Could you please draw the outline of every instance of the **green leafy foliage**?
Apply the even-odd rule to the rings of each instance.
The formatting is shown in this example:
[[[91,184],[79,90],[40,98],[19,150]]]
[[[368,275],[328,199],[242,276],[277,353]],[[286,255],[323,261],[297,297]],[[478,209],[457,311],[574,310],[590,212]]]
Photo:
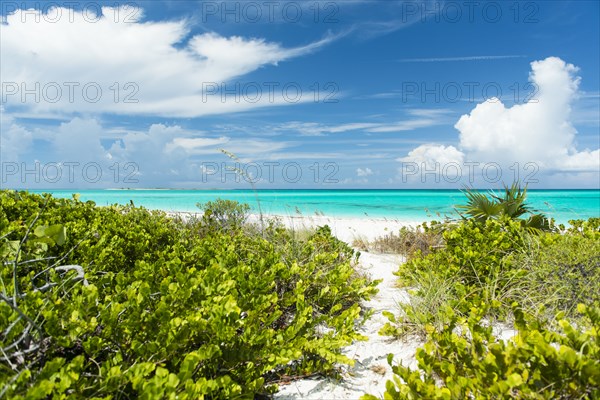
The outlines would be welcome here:
[[[505,319],[510,316],[510,305],[517,301],[528,313],[537,314],[543,311],[548,319],[561,310],[571,317],[575,317],[574,308],[577,303],[600,300],[600,231],[594,222],[572,221],[575,225],[561,233],[555,232],[531,232],[518,221],[506,219],[488,219],[482,222],[472,218],[456,224],[449,224],[443,234],[444,245],[425,256],[416,256],[401,265],[397,272],[401,285],[408,287],[412,295],[410,302],[400,305],[401,312],[387,323],[380,333],[387,335],[402,336],[408,333],[424,334],[427,323],[439,328],[448,322],[449,318],[443,306],[448,306],[455,312],[464,316],[468,314],[473,306],[483,303],[490,304],[489,317]]]
[[[504,219],[517,220],[526,228],[532,231],[547,231],[552,229],[551,221],[543,214],[538,213],[526,204],[527,188],[520,188],[519,183],[515,182],[510,187],[505,186],[502,194],[498,194],[492,191],[488,195],[468,188],[464,193],[467,198],[467,204],[457,206],[457,210],[462,210],[469,218],[481,223],[489,219]],[[526,218],[521,218],[526,215],[530,215]]]
[[[395,274],[399,277],[401,285],[411,288],[411,303],[401,304],[401,314],[386,325],[380,333],[390,335],[401,336],[407,333],[424,333],[425,325],[432,323],[439,328],[449,321],[443,306],[448,306],[457,312],[464,315],[469,312],[473,304],[498,302],[507,307],[513,302],[511,286],[522,272],[514,268],[510,255],[518,248],[523,246],[525,233],[519,222],[507,220],[499,221],[490,219],[482,223],[475,220],[467,220],[443,231],[444,246],[425,256],[414,257],[401,265]],[[498,306],[496,312],[502,314],[506,308]]]
[[[95,207],[95,203],[61,199],[3,190],[0,194],[0,286],[2,297],[0,301],[0,388],[7,398],[190,398],[249,398],[274,391],[281,376],[333,372],[337,363],[352,363],[339,349],[363,337],[355,330],[365,317],[358,303],[376,293],[375,283],[356,273],[354,266],[357,256],[350,247],[334,238],[326,226],[299,242],[286,230],[272,223],[258,236],[237,228],[247,210],[244,206],[220,203],[225,208],[205,213],[205,218],[187,223],[156,212],[130,206]]]
[[[522,203],[526,194],[512,187],[502,199],[490,200],[481,193],[468,193],[470,205],[477,205],[462,222],[446,224],[443,235],[444,246],[426,255],[417,255],[401,266],[397,274],[404,285],[409,286],[411,301],[401,305],[401,314],[385,313],[390,321],[379,333],[396,336],[417,332],[427,337],[426,345],[417,350],[418,370],[414,371],[401,365],[393,367],[391,356],[388,361],[394,372],[394,379],[387,382],[383,399],[509,399],[600,399],[600,219],[594,218],[587,221],[570,221],[570,227],[559,226],[557,231],[547,231],[519,218],[530,210]],[[494,335],[494,326],[498,318],[514,320],[517,335],[509,340],[501,340]],[[364,400],[377,399],[371,395],[365,395]]]
[[[218,200],[208,202],[204,204],[198,203],[197,207],[203,210],[202,223],[207,231],[223,231],[230,232],[234,230],[239,229],[243,226],[247,219],[250,208],[248,204],[242,204],[236,201],[224,199],[216,199]]]
[[[579,221],[570,221],[575,225],[561,234],[553,234],[549,233],[529,236],[525,247],[513,255],[513,264],[524,272],[522,280],[528,282],[526,290],[522,290],[515,294],[515,299],[532,312],[542,304],[545,308],[544,312],[552,314],[561,311],[565,312],[567,316],[574,317],[576,304],[584,302],[600,302],[600,230],[591,220],[587,222]],[[580,225],[581,231],[574,227]]]
[[[578,310],[582,315],[579,326],[575,326],[559,314],[556,319],[560,329],[556,331],[549,329],[540,321],[527,319],[524,313],[517,307],[513,307],[517,335],[508,340],[499,340],[494,336],[492,326],[481,320],[486,308],[483,304],[478,308],[474,308],[467,319],[451,313],[449,324],[443,329],[433,331],[429,340],[417,353],[419,370],[414,371],[401,365],[393,366],[391,354],[388,359],[395,375],[393,381],[388,381],[383,398],[387,400],[406,399],[466,399],[470,398],[527,399],[594,399],[600,397],[600,309],[597,304],[590,306],[579,305]],[[372,400],[378,397],[366,395],[363,400]]]

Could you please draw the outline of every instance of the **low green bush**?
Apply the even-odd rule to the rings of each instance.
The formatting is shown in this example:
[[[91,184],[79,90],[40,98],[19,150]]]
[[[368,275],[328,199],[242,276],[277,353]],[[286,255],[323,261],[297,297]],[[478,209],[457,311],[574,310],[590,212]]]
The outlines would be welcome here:
[[[388,314],[389,321],[380,332],[385,335],[402,336],[408,333],[425,334],[425,325],[430,323],[439,328],[449,321],[447,317],[442,311],[445,305],[464,315],[469,312],[472,305],[482,302],[500,301],[505,307],[514,301],[510,298],[510,286],[521,273],[513,268],[510,255],[524,243],[526,233],[519,222],[508,220],[500,220],[489,219],[482,223],[474,220],[467,220],[457,224],[449,225],[443,231],[443,246],[424,256],[418,254],[400,266],[395,273],[399,278],[400,285],[408,288],[411,295],[411,301],[400,305],[400,315]],[[496,312],[502,314],[506,308],[499,306]]]
[[[130,206],[95,207],[95,203],[61,199],[12,191],[0,191],[0,349],[0,397],[36,399],[51,398],[190,398],[251,398],[276,391],[276,382],[281,376],[333,372],[337,363],[352,363],[339,350],[355,340],[365,339],[356,331],[365,316],[358,303],[376,293],[375,282],[357,274],[354,267],[357,255],[348,246],[334,238],[326,226],[300,242],[288,231],[271,223],[260,236],[233,229],[246,211],[233,206],[235,225],[228,214],[224,226],[215,212],[189,225],[160,213]]]
[[[236,201],[224,199],[217,199],[217,200],[204,203],[197,203],[197,207],[204,211],[202,218],[202,224],[207,231],[218,231],[220,230],[228,232],[241,228],[247,220],[250,207],[248,204],[242,204]]]
[[[535,312],[537,307],[543,305],[546,315],[551,316],[556,313],[562,311],[569,317],[576,317],[575,308],[578,303],[600,302],[600,232],[597,222],[591,221],[571,221],[572,227],[561,234],[551,233],[529,236],[527,245],[513,256],[513,264],[518,268],[524,271],[522,280],[527,282],[527,289],[514,293],[513,299],[531,312]],[[580,226],[581,230],[576,227]]]
[[[571,227],[560,232],[532,232],[517,221],[509,219],[488,219],[482,222],[473,219],[447,226],[443,234],[444,245],[427,255],[417,255],[400,266],[396,273],[402,286],[407,287],[412,295],[410,302],[401,305],[399,315],[388,313],[389,323],[382,329],[381,334],[400,336],[410,333],[425,334],[425,324],[431,324],[438,328],[449,322],[441,306],[448,306],[461,315],[467,315],[473,305],[483,303],[499,305],[490,308],[488,317],[504,319],[511,317],[510,306],[513,302],[519,303],[528,313],[537,314],[542,309],[548,319],[561,310],[571,317],[576,317],[573,307],[580,302],[591,302],[600,300],[600,234],[597,221],[572,221]]]
[[[393,380],[387,382],[383,399],[600,399],[600,218],[570,221],[570,227],[556,226],[542,215],[533,215],[526,219],[519,218],[533,211],[524,203],[526,192],[515,185],[505,189],[505,196],[492,195],[492,199],[478,192],[467,191],[468,204],[461,207],[469,217],[457,222],[443,224],[443,245],[428,254],[418,253],[396,271],[401,283],[410,289],[410,301],[400,305],[400,314],[386,312],[389,321],[379,333],[396,336],[417,333],[427,337],[426,345],[417,350],[418,370],[414,371],[401,365],[393,366],[391,356],[387,359],[395,374]],[[500,340],[493,334],[497,319],[514,320],[517,335],[509,340]],[[365,395],[364,400],[377,399],[371,395]]]
[[[597,304],[585,307],[582,303],[577,308],[582,317],[577,327],[561,316],[557,315],[558,332],[546,327],[542,321],[528,319],[519,308],[514,306],[516,336],[508,340],[499,340],[494,336],[492,327],[481,319],[488,311],[483,303],[479,308],[474,308],[467,319],[449,311],[450,323],[442,330],[432,330],[429,341],[417,351],[418,370],[412,370],[401,365],[393,365],[391,355],[387,358],[395,374],[392,382],[388,380],[383,398],[387,400],[414,399],[577,399],[595,399],[600,397],[600,309]],[[377,400],[374,395],[364,395],[362,400]]]

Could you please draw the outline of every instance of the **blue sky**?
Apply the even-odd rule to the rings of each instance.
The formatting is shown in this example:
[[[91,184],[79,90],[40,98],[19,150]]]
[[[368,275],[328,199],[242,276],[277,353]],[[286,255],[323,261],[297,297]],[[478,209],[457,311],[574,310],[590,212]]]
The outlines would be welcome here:
[[[600,184],[600,7],[597,1],[292,1],[3,2],[0,41],[2,94],[1,143],[2,187],[51,188],[161,187],[178,188],[425,188],[496,187],[518,176],[535,188],[598,188]]]

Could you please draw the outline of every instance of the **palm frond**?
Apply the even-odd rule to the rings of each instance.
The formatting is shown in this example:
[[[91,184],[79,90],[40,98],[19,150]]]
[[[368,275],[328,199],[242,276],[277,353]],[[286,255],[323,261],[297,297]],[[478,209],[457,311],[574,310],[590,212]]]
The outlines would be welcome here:
[[[464,211],[464,213],[479,221],[484,221],[489,218],[496,218],[500,215],[501,209],[498,203],[491,199],[483,193],[470,189],[465,189],[463,192],[467,198],[467,205],[458,205],[457,208]]]
[[[527,186],[521,188],[517,181],[510,186],[504,185],[504,189],[501,193],[497,193],[490,191],[486,194],[470,188],[466,188],[462,190],[467,199],[467,204],[455,206],[464,220],[466,215],[479,222],[484,222],[488,219],[508,218],[514,220],[519,220],[524,227],[530,231],[535,232],[551,230],[550,222],[546,216],[540,213],[526,204],[527,190]],[[525,215],[529,215],[529,219],[520,219]]]
[[[551,230],[551,226],[550,221],[545,215],[541,214],[533,214],[526,220],[521,220],[522,226],[532,232],[536,233],[542,231],[547,231]]]

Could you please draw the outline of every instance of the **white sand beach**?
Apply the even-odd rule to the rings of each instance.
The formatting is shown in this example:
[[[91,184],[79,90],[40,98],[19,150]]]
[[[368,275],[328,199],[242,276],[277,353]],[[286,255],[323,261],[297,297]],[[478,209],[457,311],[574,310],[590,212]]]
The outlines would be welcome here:
[[[375,218],[348,218],[332,217],[323,215],[313,216],[283,216],[273,215],[266,218],[273,217],[279,219],[286,227],[294,229],[311,228],[327,225],[331,228],[333,235],[339,239],[350,244],[356,239],[372,240],[376,238],[393,232],[397,232],[402,226],[416,226],[417,222]],[[258,219],[258,215],[252,215],[252,219]]]
[[[273,219],[277,219],[285,226],[291,229],[296,229],[315,228],[321,226],[328,225],[331,229],[334,236],[341,240],[351,244],[357,239],[372,240],[392,232],[396,232],[402,227],[419,225],[420,223],[413,221],[405,221],[394,219],[386,219],[365,217],[349,218],[334,217],[323,215],[303,216],[305,215],[288,215],[267,214],[263,215],[264,220]],[[177,215],[185,219],[191,216],[200,217],[202,213],[186,212],[166,212],[170,215]],[[260,218],[259,214],[250,214],[248,220],[251,222],[259,222]]]

